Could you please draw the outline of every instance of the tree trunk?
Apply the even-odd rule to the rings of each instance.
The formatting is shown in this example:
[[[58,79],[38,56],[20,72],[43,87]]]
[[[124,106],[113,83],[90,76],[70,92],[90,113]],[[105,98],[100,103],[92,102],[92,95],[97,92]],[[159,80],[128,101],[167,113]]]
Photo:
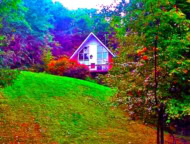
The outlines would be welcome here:
[[[164,107],[163,103],[161,103],[160,108],[160,120],[161,124],[160,122],[161,136],[161,144],[164,144],[164,116],[163,118],[164,112]]]
[[[157,89],[158,84],[157,77],[157,49],[158,37],[156,34],[154,45],[154,84],[155,82],[154,91],[155,101],[157,109],[157,114],[158,118],[157,125],[157,144],[160,144],[160,135],[161,125],[160,127],[161,123],[160,110],[160,108],[158,106]]]
[[[157,144],[160,144],[160,113],[158,108],[157,111],[158,116],[157,125]]]

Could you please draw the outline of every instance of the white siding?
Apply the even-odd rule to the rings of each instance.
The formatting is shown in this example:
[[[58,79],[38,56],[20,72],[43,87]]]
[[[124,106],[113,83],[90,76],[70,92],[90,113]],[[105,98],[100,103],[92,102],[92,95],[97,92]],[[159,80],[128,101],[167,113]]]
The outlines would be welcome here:
[[[97,65],[97,44],[93,43],[91,45],[90,43],[89,55],[91,56],[92,54],[92,59],[90,58],[89,64],[91,65],[93,62],[96,66]],[[92,70],[96,70],[96,67],[94,68],[89,68]]]
[[[100,69],[103,70],[107,70],[108,68],[109,67],[104,64],[107,64],[108,60],[108,55],[106,59],[103,59],[103,54],[102,52],[102,60],[101,58],[98,62],[98,47],[102,47],[103,49],[103,52],[106,52],[107,52],[107,54],[109,53],[107,49],[104,48],[104,47],[95,37],[91,36],[82,46],[81,48],[82,48],[78,53],[78,60],[79,60],[79,54],[82,49],[86,47],[89,47],[89,56],[88,54],[89,58],[89,61],[79,61],[79,62],[83,64],[89,65],[89,69],[92,71],[95,71]],[[91,66],[91,64],[94,64],[95,65],[93,69]],[[96,66],[99,64],[100,64],[100,66]],[[92,57],[91,59],[90,57],[91,55]],[[103,64],[105,65],[102,65]]]

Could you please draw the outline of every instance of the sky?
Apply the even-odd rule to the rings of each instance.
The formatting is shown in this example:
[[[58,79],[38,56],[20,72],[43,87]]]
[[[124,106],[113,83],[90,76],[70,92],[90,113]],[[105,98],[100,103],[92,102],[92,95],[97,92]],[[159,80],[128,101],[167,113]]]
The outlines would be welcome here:
[[[52,0],[55,1],[53,2],[58,1],[63,4],[63,5],[69,9],[85,8],[90,8],[88,9],[92,8],[96,8],[99,9],[100,7],[100,5],[111,5],[111,4],[115,2],[113,1],[121,1],[119,0]]]

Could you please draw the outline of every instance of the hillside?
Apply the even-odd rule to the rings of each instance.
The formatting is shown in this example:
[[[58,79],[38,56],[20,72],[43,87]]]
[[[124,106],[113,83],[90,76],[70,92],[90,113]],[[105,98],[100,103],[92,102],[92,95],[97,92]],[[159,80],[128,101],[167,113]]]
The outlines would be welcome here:
[[[17,135],[21,142],[23,138],[24,139],[31,137],[29,141],[37,141],[39,136],[40,142],[47,143],[55,141],[61,143],[66,142],[79,141],[86,138],[91,136],[96,135],[96,128],[103,127],[111,123],[107,123],[113,117],[113,113],[109,110],[108,103],[108,99],[113,95],[113,91],[109,88],[92,83],[81,80],[71,78],[48,75],[49,74],[39,74],[28,72],[22,72],[19,77],[12,86],[6,87],[5,89],[1,90],[3,94],[1,97],[1,110],[4,111],[4,115],[2,115],[2,119],[4,119],[8,125],[6,124],[4,128],[7,132],[7,128],[13,131],[11,135],[5,132],[4,137],[0,135],[0,143],[7,141],[8,143],[9,137],[12,141]],[[25,135],[26,131],[28,131],[28,135]],[[14,131],[18,129],[18,132]]]
[[[131,144],[145,144],[154,143],[156,139],[155,130],[151,128],[130,120],[119,110],[110,107],[110,102],[111,96],[115,93],[111,89],[97,84],[71,78],[56,76],[45,74],[40,74],[28,72],[22,72],[13,85],[0,90],[0,143],[20,144],[33,143],[54,144],[61,143],[68,144],[72,143],[97,144],[124,144],[129,142]]]

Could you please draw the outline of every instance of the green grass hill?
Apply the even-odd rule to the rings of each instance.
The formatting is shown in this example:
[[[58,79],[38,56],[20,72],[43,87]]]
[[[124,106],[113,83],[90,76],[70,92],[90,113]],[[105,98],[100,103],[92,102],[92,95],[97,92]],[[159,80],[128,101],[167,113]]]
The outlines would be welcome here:
[[[60,143],[72,143],[76,142],[80,143],[86,141],[93,143],[90,139],[96,139],[98,130],[100,128],[106,127],[114,124],[114,117],[117,115],[114,111],[110,110],[110,99],[114,92],[110,88],[82,80],[72,78],[56,76],[40,73],[40,74],[29,72],[22,72],[12,85],[1,90],[0,108],[3,113],[0,118],[3,125],[2,129],[6,129],[12,131],[11,135],[4,132],[4,136],[0,134],[0,143],[6,141],[16,141],[16,136],[21,142],[27,139],[28,143],[35,141],[45,143],[51,143],[55,142]],[[27,136],[23,133],[28,133]]]
[[[114,93],[112,89],[93,83],[77,79],[40,73],[22,72],[12,85],[5,88],[0,88],[0,143],[11,144],[90,144],[154,144],[156,139],[156,130],[140,123],[129,120],[127,115],[126,115],[117,108],[111,107],[111,100]]]

